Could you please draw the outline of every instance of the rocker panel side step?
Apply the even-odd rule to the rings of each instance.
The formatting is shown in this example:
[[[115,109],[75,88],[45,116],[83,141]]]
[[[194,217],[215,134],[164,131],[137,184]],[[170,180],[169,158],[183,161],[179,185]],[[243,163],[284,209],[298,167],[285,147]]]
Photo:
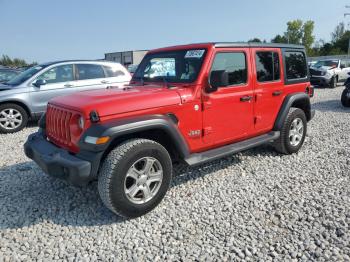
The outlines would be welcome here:
[[[266,134],[255,137],[242,141],[231,144],[218,148],[213,149],[200,153],[195,153],[190,155],[184,159],[187,164],[191,166],[198,165],[207,162],[212,161],[225,156],[246,150],[266,143],[272,142],[280,137],[280,131],[273,131]]]

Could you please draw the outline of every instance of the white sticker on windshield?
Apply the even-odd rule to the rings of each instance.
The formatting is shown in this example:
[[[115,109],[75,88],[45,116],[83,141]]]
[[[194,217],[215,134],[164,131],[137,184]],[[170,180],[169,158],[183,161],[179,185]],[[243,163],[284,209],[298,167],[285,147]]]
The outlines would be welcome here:
[[[201,58],[203,55],[205,51],[206,50],[188,50],[186,53],[185,58]]]

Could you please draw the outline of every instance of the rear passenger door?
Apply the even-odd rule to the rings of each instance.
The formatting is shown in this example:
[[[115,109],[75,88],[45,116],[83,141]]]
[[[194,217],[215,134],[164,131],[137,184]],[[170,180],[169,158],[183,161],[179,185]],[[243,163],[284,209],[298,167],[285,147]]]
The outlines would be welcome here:
[[[285,93],[282,68],[282,54],[279,48],[252,48],[251,50],[254,61],[253,65],[254,69],[255,100],[254,115],[255,128],[260,134],[271,130],[277,116],[280,107],[283,101]]]
[[[98,89],[102,89],[107,87],[108,82],[105,77],[105,73],[103,68],[102,65],[97,64],[81,63],[80,63],[75,65],[75,73],[77,81],[75,82],[73,87],[78,91],[91,90]]]

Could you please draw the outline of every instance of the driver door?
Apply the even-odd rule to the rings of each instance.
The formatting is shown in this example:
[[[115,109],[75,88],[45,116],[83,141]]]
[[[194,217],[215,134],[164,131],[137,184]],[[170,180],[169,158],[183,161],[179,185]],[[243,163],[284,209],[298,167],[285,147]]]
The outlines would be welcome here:
[[[34,112],[38,113],[45,112],[48,101],[53,98],[59,96],[67,94],[75,90],[72,89],[74,81],[73,64],[66,64],[52,67],[47,70],[37,77],[34,81],[41,79],[46,81],[46,84],[37,87],[32,84],[31,89],[30,95],[32,107]]]
[[[219,87],[217,91],[209,93],[205,92],[203,96],[203,125],[204,134],[203,138],[205,143],[213,144],[218,146],[222,144],[228,144],[243,139],[251,134],[254,130],[254,114],[253,109],[254,103],[253,88],[253,84],[251,80],[250,57],[250,53],[248,48],[236,49],[218,49],[214,57],[209,75],[213,71],[224,71],[228,73],[228,86]]]

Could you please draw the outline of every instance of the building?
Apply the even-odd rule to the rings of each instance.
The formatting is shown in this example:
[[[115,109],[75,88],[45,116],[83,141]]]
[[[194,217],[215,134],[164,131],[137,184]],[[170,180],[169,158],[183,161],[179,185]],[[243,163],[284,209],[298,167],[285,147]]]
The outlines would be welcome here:
[[[134,64],[135,65],[139,64],[145,55],[148,51],[149,50],[136,50],[134,51],[126,51],[120,52],[106,53],[105,56],[105,60],[110,61],[118,62],[126,66]]]

